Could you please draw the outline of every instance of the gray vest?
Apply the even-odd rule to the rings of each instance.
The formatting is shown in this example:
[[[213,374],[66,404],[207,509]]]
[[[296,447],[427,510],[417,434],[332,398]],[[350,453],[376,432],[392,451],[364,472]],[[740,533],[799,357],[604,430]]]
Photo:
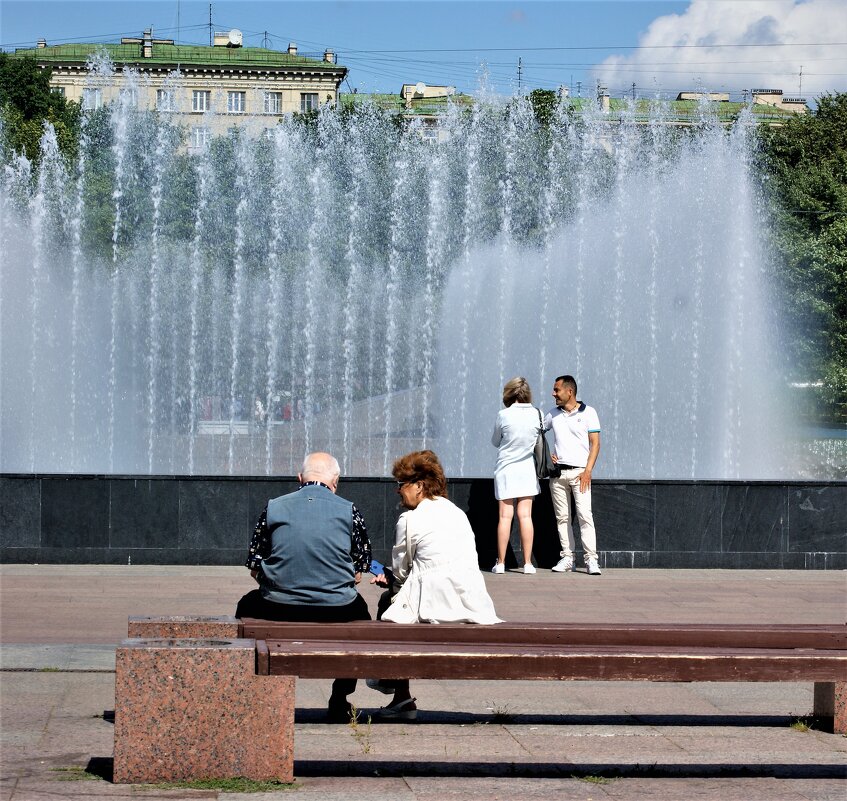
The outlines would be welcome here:
[[[311,485],[270,501],[267,512],[267,525],[271,538],[271,552],[262,562],[260,576],[262,597],[277,603],[300,605],[340,606],[353,602],[357,594],[355,587],[355,571],[351,556],[352,540],[352,503],[339,497],[323,486]]]

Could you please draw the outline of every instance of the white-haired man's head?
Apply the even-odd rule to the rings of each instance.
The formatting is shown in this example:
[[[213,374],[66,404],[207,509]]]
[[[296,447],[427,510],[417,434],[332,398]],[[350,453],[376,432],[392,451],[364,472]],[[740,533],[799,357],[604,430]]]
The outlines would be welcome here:
[[[309,453],[305,458],[298,477],[301,483],[312,481],[320,481],[336,492],[341,470],[338,461],[328,453],[321,452]]]

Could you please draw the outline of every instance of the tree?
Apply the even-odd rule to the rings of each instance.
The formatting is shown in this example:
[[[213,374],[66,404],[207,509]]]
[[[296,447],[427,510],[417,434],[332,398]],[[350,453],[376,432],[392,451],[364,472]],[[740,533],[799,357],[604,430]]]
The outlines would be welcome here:
[[[556,92],[552,90],[536,89],[530,92],[529,97],[536,119],[541,125],[548,126],[553,122],[556,114],[556,109],[559,103],[559,98]]]
[[[842,421],[847,420],[847,93],[821,96],[816,112],[794,118],[782,127],[763,132],[762,164],[766,178],[765,188],[773,202],[775,219],[774,240],[780,259],[780,275],[784,289],[783,310],[794,325],[796,335],[789,344],[794,380],[822,381],[821,400],[826,404],[829,417]]]
[[[16,56],[0,52],[0,113],[3,117],[7,146],[18,152],[22,152],[32,161],[37,161],[40,153],[39,146],[44,121],[50,122],[55,128],[60,149],[66,156],[75,157],[78,145],[81,112],[79,104],[67,102],[63,95],[50,90],[50,80],[51,70],[38,67],[36,60],[30,56]]]

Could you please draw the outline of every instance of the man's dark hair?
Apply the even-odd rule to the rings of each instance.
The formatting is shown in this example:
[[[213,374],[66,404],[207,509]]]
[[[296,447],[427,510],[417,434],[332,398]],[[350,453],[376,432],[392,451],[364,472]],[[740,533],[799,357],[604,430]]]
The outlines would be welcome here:
[[[575,397],[577,393],[577,383],[574,377],[570,375],[561,375],[556,378],[554,383],[562,382],[563,385],[571,387]]]

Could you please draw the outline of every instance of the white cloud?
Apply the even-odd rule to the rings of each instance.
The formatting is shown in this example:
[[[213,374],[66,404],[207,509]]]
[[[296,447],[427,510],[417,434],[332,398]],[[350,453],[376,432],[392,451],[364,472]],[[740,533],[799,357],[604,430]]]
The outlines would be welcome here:
[[[658,90],[668,94],[701,87],[713,91],[739,92],[743,89],[764,88],[782,89],[787,97],[800,94],[800,72],[802,67],[802,95],[811,99],[826,91],[847,91],[847,0],[693,0],[684,13],[661,16],[654,20],[639,40],[640,49],[629,55],[611,56],[593,69],[594,78],[607,86],[613,95],[622,94],[634,81],[642,95]],[[741,46],[713,47],[718,44]]]

